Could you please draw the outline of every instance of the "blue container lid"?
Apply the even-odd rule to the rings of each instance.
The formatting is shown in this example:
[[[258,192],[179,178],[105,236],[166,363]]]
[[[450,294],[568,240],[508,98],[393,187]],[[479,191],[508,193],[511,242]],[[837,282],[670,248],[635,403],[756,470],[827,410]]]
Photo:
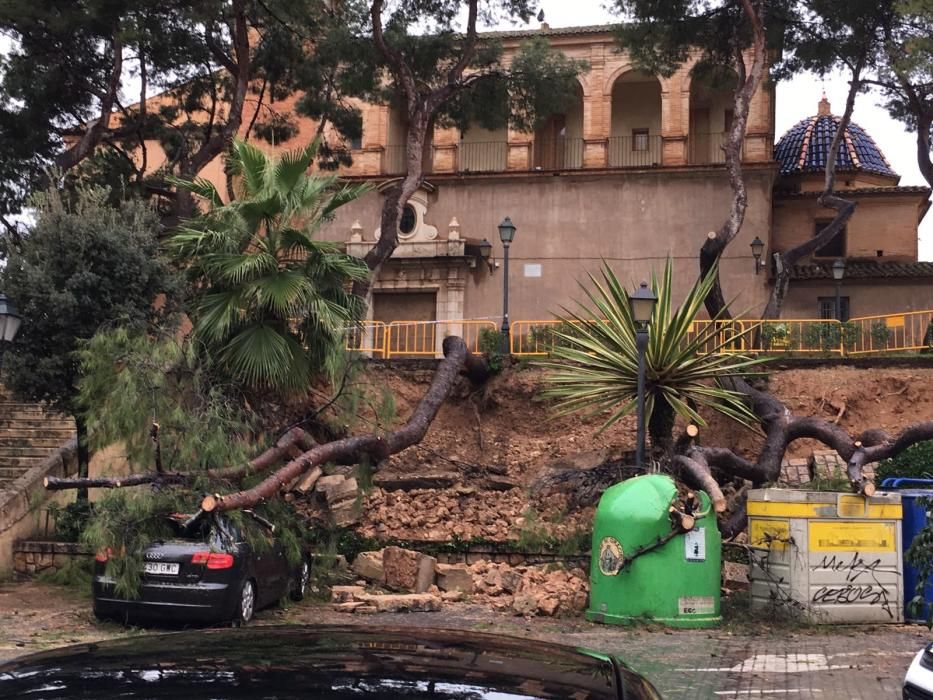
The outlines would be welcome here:
[[[933,479],[908,478],[900,477],[893,477],[882,480],[881,488],[886,489],[901,489],[905,486],[911,486],[916,488],[933,490]]]

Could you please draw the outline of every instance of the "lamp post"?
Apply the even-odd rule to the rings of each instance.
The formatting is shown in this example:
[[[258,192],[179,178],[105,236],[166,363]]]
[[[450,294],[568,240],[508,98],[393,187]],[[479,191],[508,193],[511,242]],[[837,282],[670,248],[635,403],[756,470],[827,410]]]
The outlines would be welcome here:
[[[649,336],[649,325],[657,299],[648,286],[646,282],[642,282],[637,290],[630,295],[629,302],[633,319],[636,324],[636,340],[638,373],[637,384],[637,430],[636,465],[639,469],[644,467],[646,434],[645,427],[645,358]]]
[[[2,363],[5,346],[6,343],[12,343],[20,327],[22,320],[16,309],[3,293],[0,293],[0,369],[2,369]]]
[[[755,262],[755,273],[758,275],[765,243],[757,236],[753,240],[750,245]]]
[[[835,316],[838,321],[842,322],[841,305],[841,283],[845,273],[845,263],[843,259],[839,258],[832,265],[832,275],[835,282]]]
[[[503,320],[501,328],[502,338],[502,354],[509,355],[511,350],[510,337],[509,312],[509,250],[516,232],[516,228],[508,216],[498,225],[499,236],[504,248],[504,268],[503,291]]]

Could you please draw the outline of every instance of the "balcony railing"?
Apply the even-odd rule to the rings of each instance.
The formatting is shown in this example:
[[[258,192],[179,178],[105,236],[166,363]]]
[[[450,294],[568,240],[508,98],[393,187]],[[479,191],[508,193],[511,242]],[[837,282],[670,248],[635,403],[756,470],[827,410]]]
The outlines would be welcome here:
[[[645,135],[609,137],[607,148],[607,159],[609,167],[648,167],[660,165],[662,160],[662,139],[660,135]]]
[[[576,169],[583,168],[584,139],[576,137],[559,137],[555,139],[536,139],[533,145],[533,166],[535,170],[555,170]]]
[[[461,172],[499,172],[507,170],[508,156],[508,141],[496,141],[494,142],[461,142],[458,151],[457,169]]]
[[[403,174],[407,171],[406,145],[389,145],[385,147],[383,155],[383,173],[389,175],[398,175]]]

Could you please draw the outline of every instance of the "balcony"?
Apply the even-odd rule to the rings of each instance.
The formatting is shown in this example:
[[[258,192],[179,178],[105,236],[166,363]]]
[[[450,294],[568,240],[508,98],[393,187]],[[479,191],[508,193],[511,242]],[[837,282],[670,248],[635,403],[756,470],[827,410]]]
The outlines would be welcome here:
[[[660,135],[640,134],[629,136],[609,137],[607,145],[607,160],[609,168],[634,167],[650,167],[662,165],[662,140]]]
[[[533,170],[555,170],[578,169],[583,168],[584,139],[575,137],[559,137],[552,139],[535,139],[533,146]]]
[[[457,161],[457,171],[465,173],[474,172],[478,173],[485,172],[501,172],[507,170],[508,158],[508,144],[505,140],[489,142],[461,142],[458,148]]]

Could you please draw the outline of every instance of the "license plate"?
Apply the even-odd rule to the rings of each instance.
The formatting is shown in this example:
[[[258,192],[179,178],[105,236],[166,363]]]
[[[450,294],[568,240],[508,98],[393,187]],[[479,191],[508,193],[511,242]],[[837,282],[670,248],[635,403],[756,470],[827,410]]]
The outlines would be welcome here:
[[[144,565],[144,572],[148,574],[163,575],[177,575],[179,572],[179,563],[147,562]]]

